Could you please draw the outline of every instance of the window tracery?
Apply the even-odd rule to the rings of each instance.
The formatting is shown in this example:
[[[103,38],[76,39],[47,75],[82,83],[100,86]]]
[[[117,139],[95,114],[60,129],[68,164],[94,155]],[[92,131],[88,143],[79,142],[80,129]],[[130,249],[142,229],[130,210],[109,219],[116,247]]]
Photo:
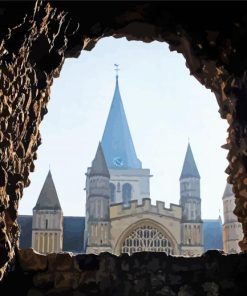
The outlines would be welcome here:
[[[145,224],[139,227],[132,231],[124,241],[121,248],[121,252],[123,253],[127,253],[130,255],[136,252],[141,252],[145,251],[152,252],[164,252],[169,255],[170,255],[174,253],[172,244],[169,240],[167,236],[156,228],[150,225]]]

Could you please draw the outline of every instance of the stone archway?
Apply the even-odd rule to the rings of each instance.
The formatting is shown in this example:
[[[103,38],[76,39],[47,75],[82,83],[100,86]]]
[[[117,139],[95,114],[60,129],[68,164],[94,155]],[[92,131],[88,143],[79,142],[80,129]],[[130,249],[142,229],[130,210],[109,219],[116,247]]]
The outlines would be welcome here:
[[[132,225],[127,229],[123,233],[118,240],[115,250],[116,254],[127,253],[130,255],[137,252],[144,252],[142,251],[151,252],[164,252],[168,255],[178,254],[178,248],[177,243],[174,237],[163,227],[156,222],[152,220],[148,219],[143,219],[139,223]]]
[[[148,42],[155,40],[169,43],[170,49],[182,53],[192,74],[200,83],[214,92],[219,106],[219,112],[222,118],[227,119],[229,125],[227,142],[223,147],[229,150],[228,157],[229,165],[225,172],[229,175],[228,182],[232,184],[236,199],[235,213],[243,226],[244,237],[240,244],[243,251],[247,251],[247,100],[247,58],[245,40],[247,36],[246,13],[244,8],[224,4],[224,13],[220,13],[200,3],[193,7],[199,11],[191,17],[187,13],[189,8],[185,2],[177,8],[176,3],[113,3],[110,10],[102,2],[96,10],[94,3],[79,3],[72,5],[68,2],[58,1],[41,3],[41,1],[20,4],[15,7],[13,3],[1,2],[0,7],[1,40],[0,45],[0,94],[1,98],[0,107],[1,114],[0,129],[0,276],[1,279],[8,264],[14,256],[18,241],[19,231],[17,223],[18,206],[23,194],[23,189],[30,184],[29,173],[34,171],[34,163],[41,140],[39,125],[47,111],[50,89],[54,78],[58,77],[65,58],[78,56],[81,50],[91,50],[99,39],[108,36],[121,37],[125,36],[129,40],[137,40]]]

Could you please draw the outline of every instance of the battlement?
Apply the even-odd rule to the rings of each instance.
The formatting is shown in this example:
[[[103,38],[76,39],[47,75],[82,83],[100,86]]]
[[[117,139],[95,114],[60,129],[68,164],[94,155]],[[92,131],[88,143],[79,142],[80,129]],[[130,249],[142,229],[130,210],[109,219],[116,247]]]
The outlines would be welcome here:
[[[142,204],[138,204],[138,200],[132,200],[130,201],[128,206],[126,206],[122,203],[120,203],[114,204],[110,206],[110,215],[111,219],[124,216],[140,214],[147,213],[156,214],[160,216],[167,216],[172,217],[177,219],[181,219],[182,213],[181,206],[173,204],[170,204],[170,207],[168,208],[165,207],[165,203],[162,201],[156,201],[156,204],[154,205],[151,204],[151,199],[149,198],[143,198],[142,200]]]

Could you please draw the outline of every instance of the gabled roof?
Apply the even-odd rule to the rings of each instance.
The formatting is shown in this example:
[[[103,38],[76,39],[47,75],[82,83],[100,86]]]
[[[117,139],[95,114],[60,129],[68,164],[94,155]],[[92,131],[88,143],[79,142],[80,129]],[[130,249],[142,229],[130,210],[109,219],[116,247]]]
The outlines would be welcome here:
[[[220,216],[218,219],[207,219],[203,220],[203,226],[204,246],[204,251],[206,251],[212,249],[218,249],[222,250],[223,248],[222,229],[222,224]]]
[[[114,95],[108,116],[102,139],[102,145],[108,168],[115,169],[137,169],[143,167],[140,161],[137,157],[131,135],[128,124],[123,105],[119,89],[118,80],[118,76],[116,76],[116,83]]]
[[[52,177],[50,169],[49,171],[43,186],[36,204],[33,210],[61,210],[61,206],[59,201],[55,186]]]
[[[104,176],[110,178],[110,176],[108,168],[106,162],[101,144],[102,143],[99,143],[95,157],[92,163],[92,166],[90,172],[90,176]]]
[[[227,197],[233,196],[234,194],[232,191],[232,185],[228,183],[227,182],[224,192],[222,199],[223,197],[223,199]]]
[[[200,176],[194,159],[190,144],[188,144],[188,145],[182,170],[180,178],[180,180],[184,178],[191,177],[201,178],[200,177]]]

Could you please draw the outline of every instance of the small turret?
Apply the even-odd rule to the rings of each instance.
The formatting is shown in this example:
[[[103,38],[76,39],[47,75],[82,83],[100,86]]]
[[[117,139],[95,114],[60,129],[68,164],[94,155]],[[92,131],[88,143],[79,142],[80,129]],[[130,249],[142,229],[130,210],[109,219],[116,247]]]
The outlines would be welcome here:
[[[232,185],[227,183],[222,197],[223,203],[224,222],[223,227],[223,243],[224,251],[227,253],[236,253],[240,252],[240,248],[238,244],[238,242],[242,239],[243,235],[241,222],[240,224],[238,221],[237,216],[233,213],[235,206],[235,197],[232,191]]]
[[[181,237],[182,244],[181,246],[182,254],[187,255],[195,254],[200,255],[203,251],[202,223],[201,214],[201,209],[200,186],[200,177],[193,155],[190,144],[188,144],[184,162],[182,170],[180,177],[180,204],[182,208],[182,219],[181,223],[182,231],[182,239]]]
[[[222,199],[224,200],[226,198],[234,196],[232,189],[232,185],[228,183],[227,183],[224,191]]]
[[[33,210],[32,235],[32,247],[37,251],[41,253],[57,252],[62,251],[63,245],[63,214],[56,190],[50,170],[49,171],[45,181],[36,204]]]
[[[188,145],[185,158],[182,171],[180,178],[180,202],[183,211],[182,218],[183,221],[196,221],[201,222],[201,210],[200,187],[200,176],[191,150],[190,143]]]
[[[110,251],[111,250],[110,241],[110,218],[109,213],[110,191],[110,175],[107,166],[102,148],[101,143],[99,143],[97,151],[91,167],[87,175],[87,188],[86,215],[86,220],[85,237],[87,238],[86,253],[95,253],[97,254],[101,252]]]

